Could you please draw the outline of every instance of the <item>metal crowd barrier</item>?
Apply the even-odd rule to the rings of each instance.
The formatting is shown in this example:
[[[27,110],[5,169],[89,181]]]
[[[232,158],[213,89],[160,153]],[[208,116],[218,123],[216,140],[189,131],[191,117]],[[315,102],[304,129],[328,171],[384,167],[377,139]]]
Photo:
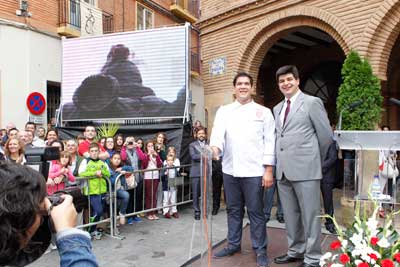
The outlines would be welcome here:
[[[114,225],[113,227],[114,220],[112,220],[112,213],[113,215],[112,206],[112,198],[110,192],[111,194],[111,182],[109,179],[101,178],[107,181],[108,192],[104,193],[105,194],[109,194],[110,203],[109,206],[109,218],[100,220],[97,222],[90,222],[91,206],[90,200],[90,196],[89,194],[87,195],[88,201],[89,222],[85,224],[77,225],[77,228],[84,228],[109,222],[110,224],[110,235],[111,237],[115,237],[114,232]],[[90,184],[88,181],[91,179],[99,179],[99,177],[76,177],[75,180],[80,184],[76,185],[81,188],[82,191],[87,185],[87,192],[90,192]],[[81,181],[85,181],[87,183],[83,185],[85,186],[80,185]],[[84,215],[84,211],[82,211],[83,213]]]
[[[191,195],[191,180],[188,174],[190,170],[190,164],[171,167],[156,168],[154,169],[139,170],[132,172],[132,173],[137,181],[142,182],[142,196],[141,200],[142,206],[137,212],[136,204],[136,200],[137,188],[131,189],[125,191],[133,190],[133,195],[135,199],[134,202],[133,212],[125,214],[125,217],[128,218],[133,216],[137,216],[142,213],[147,213],[153,211],[155,211],[169,207],[183,205],[192,202]],[[177,192],[177,200],[175,204],[163,205],[160,207],[145,209],[145,179],[145,173],[151,173],[151,178],[152,180],[155,174],[154,172],[158,172],[158,177],[159,183],[158,187],[162,187],[162,173],[170,169],[177,169],[178,175],[180,169],[184,169],[187,172],[182,172],[176,177],[172,179],[167,178],[168,182],[168,189],[173,186],[176,188],[181,185],[181,200],[182,201],[178,202],[178,189]],[[117,226],[117,219],[121,218],[117,214],[118,207],[117,190],[118,190],[116,185],[112,193],[113,203],[114,203],[113,210],[113,222],[114,230],[113,228],[114,237],[121,239],[123,239],[126,237],[120,235]],[[185,185],[189,186],[188,192],[189,199],[185,201]],[[122,174],[117,176],[115,181],[115,185],[119,183]],[[151,199],[153,200],[153,195],[151,195]],[[151,190],[153,193],[153,186]],[[174,182],[171,185],[170,182]],[[153,206],[153,201],[151,206]],[[131,199],[128,201],[132,201]]]
[[[138,186],[137,188],[125,190],[128,191],[133,190],[133,194],[129,195],[135,199],[129,199],[129,202],[133,201],[133,212],[125,214],[126,218],[137,216],[142,213],[146,213],[174,206],[178,206],[192,202],[191,191],[192,184],[189,175],[191,164],[177,166],[133,171],[132,174],[137,179],[138,183],[142,183],[141,193],[142,193],[141,201],[142,203],[141,207],[137,208],[136,198]],[[177,192],[176,203],[154,208],[145,209],[145,179],[144,177],[146,172],[151,173],[151,177],[152,179],[157,172],[158,174],[159,186],[162,187],[162,173],[170,169],[177,169],[178,175],[174,178],[168,180],[168,189],[173,186],[176,188]],[[117,221],[120,217],[118,213],[117,185],[121,181],[121,174],[116,177],[114,186],[111,185],[110,179],[106,179],[108,189],[106,193],[106,198],[109,197],[109,218],[101,219],[97,222],[90,222],[75,226],[78,228],[84,228],[106,223],[109,223],[110,233],[109,231],[109,236],[119,239],[124,239],[125,237],[120,235],[117,225]],[[82,191],[84,187],[88,187],[88,192],[90,191],[89,182],[90,179],[99,179],[99,177],[76,177],[77,185]],[[90,221],[91,208],[90,195],[87,195],[88,203],[88,210],[89,214],[88,218]],[[178,201],[178,187],[180,190],[180,201]],[[182,168],[185,172],[179,172]],[[153,199],[153,194],[151,194],[151,199]],[[82,181],[85,184],[82,186]],[[189,189],[186,191],[186,186]],[[82,211],[83,215],[84,217],[84,211]]]

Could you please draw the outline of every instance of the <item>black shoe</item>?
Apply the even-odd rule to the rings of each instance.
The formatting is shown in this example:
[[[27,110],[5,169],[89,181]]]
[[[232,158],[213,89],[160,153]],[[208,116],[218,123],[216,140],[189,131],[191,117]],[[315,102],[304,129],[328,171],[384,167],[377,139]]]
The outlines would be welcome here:
[[[325,226],[326,230],[332,234],[337,234],[334,224],[326,224]]]
[[[274,259],[274,262],[277,264],[283,264],[290,263],[294,262],[303,261],[303,258],[292,257],[287,255],[288,254],[284,254],[284,255],[279,256]]]
[[[258,253],[256,256],[257,266],[260,267],[267,267],[268,265],[268,259],[266,253]]]
[[[277,215],[277,221],[280,223],[285,223],[284,217],[281,215]]]
[[[240,251],[241,251],[241,249],[240,247],[235,249],[226,247],[221,250],[215,253],[214,253],[213,257],[216,258],[222,258],[227,256],[231,256],[236,253]]]
[[[195,212],[194,215],[194,219],[196,220],[200,220],[200,212]]]
[[[319,263],[309,264],[303,262],[299,267],[319,267],[320,266]]]
[[[219,208],[214,208],[212,211],[212,215],[217,215],[219,210]]]

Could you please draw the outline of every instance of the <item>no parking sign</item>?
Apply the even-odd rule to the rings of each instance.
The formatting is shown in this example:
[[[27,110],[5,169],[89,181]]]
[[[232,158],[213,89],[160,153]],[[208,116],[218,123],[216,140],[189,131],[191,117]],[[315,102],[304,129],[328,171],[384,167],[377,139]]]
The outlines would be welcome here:
[[[45,111],[46,107],[46,101],[43,95],[37,92],[32,92],[27,98],[27,105],[28,109],[31,113],[35,115],[39,115],[43,113]]]

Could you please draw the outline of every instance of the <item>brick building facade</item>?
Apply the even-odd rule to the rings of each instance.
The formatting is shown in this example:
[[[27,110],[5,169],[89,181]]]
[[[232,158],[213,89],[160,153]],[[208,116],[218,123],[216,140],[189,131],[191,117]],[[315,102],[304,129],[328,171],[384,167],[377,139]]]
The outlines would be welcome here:
[[[331,74],[324,74],[321,70],[329,65],[331,69],[339,69],[349,51],[356,50],[371,63],[374,72],[382,82],[382,94],[385,98],[382,124],[388,124],[394,129],[400,129],[400,119],[398,108],[388,101],[389,97],[400,98],[400,80],[399,61],[400,43],[399,39],[400,25],[400,1],[392,0],[342,1],[314,0],[234,0],[229,1],[203,0],[201,17],[197,24],[201,31],[203,77],[205,92],[205,107],[208,113],[208,123],[210,127],[218,106],[232,101],[232,78],[238,70],[248,71],[257,81],[257,101],[271,107],[282,99],[274,80],[273,74],[281,64],[298,64],[301,72],[302,86],[308,86],[308,81],[317,82]],[[325,104],[330,102],[331,120],[336,120],[335,103],[340,77],[336,77],[336,82],[331,83],[327,77],[324,83],[329,84]]]
[[[181,25],[187,22],[193,23],[199,18],[199,1],[195,0],[62,0],[0,0],[0,126],[4,127],[7,122],[15,122],[18,128],[22,128],[25,122],[32,119],[44,125],[53,117],[60,101],[61,75],[61,37],[68,38],[156,28],[167,26]],[[197,118],[204,121],[203,96],[203,90],[200,78],[199,41],[198,31],[192,29],[191,40],[191,76],[192,94],[194,113]],[[26,106],[26,97],[32,92],[39,92],[46,98],[48,103],[47,112],[40,116],[32,116]]]

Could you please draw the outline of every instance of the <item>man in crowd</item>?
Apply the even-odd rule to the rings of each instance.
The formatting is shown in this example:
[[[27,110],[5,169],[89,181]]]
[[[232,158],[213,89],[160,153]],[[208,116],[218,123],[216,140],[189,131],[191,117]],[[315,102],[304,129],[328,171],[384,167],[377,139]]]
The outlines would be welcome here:
[[[193,202],[194,216],[195,220],[200,220],[200,207],[199,203],[200,191],[200,168],[201,156],[202,148],[204,148],[206,144],[206,133],[204,127],[199,127],[197,130],[196,141],[192,142],[189,146],[189,150],[191,159],[191,165],[190,176],[192,180],[192,188]]]
[[[11,129],[15,129],[16,127],[14,123],[11,122],[7,124],[5,130],[6,128],[6,136],[5,134],[2,138],[2,144],[5,144],[9,137],[9,132]]]
[[[90,144],[94,142],[97,133],[95,127],[91,125],[89,125],[85,127],[84,135],[86,139],[82,142],[79,145],[78,151],[80,156],[82,156],[86,158],[89,158],[90,154],[89,153],[89,148]],[[109,158],[109,153],[105,150],[103,146],[99,145],[100,151],[98,158],[102,160],[105,160]]]
[[[30,131],[32,132],[34,136],[32,142],[31,142],[34,147],[44,147],[45,145],[45,143],[43,139],[41,139],[37,136],[36,135],[36,124],[33,122],[27,122],[25,125],[25,131]]]
[[[253,90],[253,79],[248,73],[240,72],[233,79],[234,92],[237,100],[228,105],[220,107],[216,114],[210,142],[213,152],[213,156],[216,160],[223,154],[222,162],[223,182],[226,198],[228,222],[228,246],[214,254],[215,259],[232,255],[241,250],[242,224],[245,205],[250,221],[250,228],[252,245],[256,255],[257,265],[264,267],[268,265],[268,259],[266,253],[267,237],[263,207],[263,186],[268,187],[273,186],[273,166],[275,162],[275,132],[274,119],[269,109],[255,103],[252,98]]]
[[[319,98],[307,95],[301,92],[299,88],[299,74],[296,67],[290,65],[279,68],[276,73],[276,77],[279,88],[285,99],[273,108],[276,126],[276,155],[277,159],[276,172],[276,178],[278,182],[278,188],[282,203],[285,218],[288,243],[289,247],[286,254],[275,258],[275,264],[286,264],[297,261],[302,261],[302,267],[317,267],[321,256],[320,235],[321,229],[320,216],[320,181],[322,177],[321,163],[332,141],[332,133],[327,115],[322,102]]]

